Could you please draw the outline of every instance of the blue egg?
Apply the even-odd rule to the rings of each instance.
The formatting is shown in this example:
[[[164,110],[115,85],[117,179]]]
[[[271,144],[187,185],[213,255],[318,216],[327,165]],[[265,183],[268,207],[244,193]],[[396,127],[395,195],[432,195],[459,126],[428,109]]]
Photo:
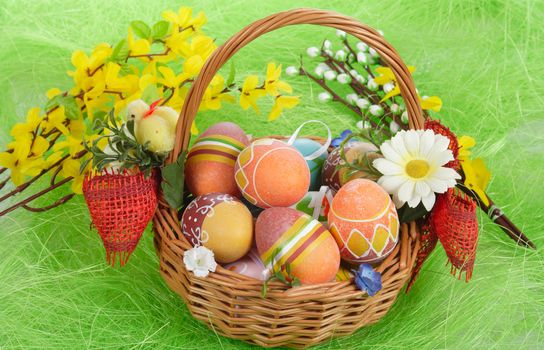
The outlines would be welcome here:
[[[321,183],[321,173],[323,165],[328,155],[326,151],[318,157],[312,160],[307,160],[307,163],[310,170],[311,176],[311,180],[309,190],[314,191],[319,190]],[[299,138],[294,141],[293,146],[305,157],[313,153],[321,147],[322,145],[316,141],[310,139],[304,138]]]

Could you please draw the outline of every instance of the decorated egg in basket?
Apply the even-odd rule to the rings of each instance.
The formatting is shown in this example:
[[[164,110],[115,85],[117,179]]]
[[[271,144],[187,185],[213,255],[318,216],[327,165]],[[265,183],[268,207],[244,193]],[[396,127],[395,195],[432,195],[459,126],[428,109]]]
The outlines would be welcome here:
[[[316,158],[311,160],[307,160],[307,162],[310,172],[311,177],[309,190],[312,191],[318,190],[321,185],[321,178],[322,168],[325,161],[327,158],[328,154],[326,151]],[[293,146],[305,157],[310,155],[319,150],[322,146],[319,142],[306,138],[300,138],[293,141]]]
[[[284,208],[277,207],[264,210],[257,219],[255,227],[255,235],[257,248],[263,262],[269,270],[282,271],[285,277],[289,279],[288,269],[290,269],[291,277],[296,277],[304,284],[311,284],[328,282],[334,280],[340,264],[340,256],[337,244],[328,230],[320,223],[308,215],[291,208]]]
[[[399,221],[396,209],[389,195],[375,182],[364,179],[354,179],[344,185],[337,193],[333,199],[328,215],[329,228],[339,245],[342,258],[348,262],[357,263],[373,263],[378,262],[392,252],[398,241]]]
[[[212,193],[195,198],[188,206],[183,213],[181,224],[183,234],[192,245],[202,245],[213,251],[216,261],[223,263],[229,263],[237,260],[245,255],[251,248],[253,237],[253,219],[251,214],[247,208],[236,198],[228,194]]]
[[[342,185],[354,178],[362,177],[361,171],[354,174],[347,174],[347,169],[338,166],[345,163],[341,156],[340,147],[337,147],[329,154],[323,166],[322,173],[322,180],[324,185],[328,186],[335,192],[339,190]],[[351,141],[344,146],[345,158],[350,162],[369,153],[370,160],[374,158],[375,152],[379,150],[373,145],[369,143],[358,141]]]
[[[265,267],[261,260],[256,248],[252,248],[247,255],[236,261],[228,264],[224,266],[224,268],[237,273],[260,280],[264,280],[266,275],[265,274]]]
[[[236,185],[234,178],[234,164],[239,153],[249,144],[248,137],[245,133],[238,125],[228,122],[222,122],[212,126],[203,133],[201,135],[189,151],[185,166],[185,181],[190,192],[196,196],[212,193],[225,193],[239,197],[240,193]]]
[[[310,172],[305,160],[299,151],[284,142],[268,138],[257,140],[252,143],[239,154],[235,166],[235,180],[242,194],[249,202],[262,208],[277,207],[286,207],[294,204],[304,197],[310,184]]]

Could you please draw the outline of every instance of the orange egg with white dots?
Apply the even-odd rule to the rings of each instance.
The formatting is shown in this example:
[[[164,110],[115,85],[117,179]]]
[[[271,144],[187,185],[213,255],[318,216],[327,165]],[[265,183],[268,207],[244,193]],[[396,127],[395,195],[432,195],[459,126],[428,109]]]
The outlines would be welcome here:
[[[252,143],[239,154],[235,166],[235,180],[243,196],[251,203],[262,208],[279,207],[288,207],[300,201],[307,193],[310,183],[310,171],[306,161],[297,149],[280,140],[267,138],[258,140]]]
[[[329,229],[339,245],[341,255],[344,260],[353,263],[375,263],[380,261],[392,252],[398,242],[399,230],[399,219],[394,203],[388,194],[375,182],[364,179],[355,179],[342,186],[333,199],[328,215]]]

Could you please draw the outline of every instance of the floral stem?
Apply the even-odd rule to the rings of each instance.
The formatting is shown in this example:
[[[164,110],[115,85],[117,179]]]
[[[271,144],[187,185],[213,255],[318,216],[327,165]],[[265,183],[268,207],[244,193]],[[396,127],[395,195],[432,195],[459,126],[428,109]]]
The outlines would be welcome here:
[[[42,207],[38,208],[27,206],[29,205],[23,204],[21,207],[26,210],[32,212],[43,212],[57,207],[67,202],[75,196],[75,195],[76,194],[72,193],[70,194],[65,196],[52,204]]]

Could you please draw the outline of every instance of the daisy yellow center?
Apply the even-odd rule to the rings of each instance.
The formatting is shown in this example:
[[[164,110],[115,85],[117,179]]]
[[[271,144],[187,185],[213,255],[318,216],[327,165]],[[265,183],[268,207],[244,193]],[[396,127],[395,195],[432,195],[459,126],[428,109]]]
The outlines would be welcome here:
[[[406,164],[405,169],[406,173],[411,177],[417,179],[425,177],[428,173],[430,169],[429,163],[425,160],[416,159],[410,161]]]

